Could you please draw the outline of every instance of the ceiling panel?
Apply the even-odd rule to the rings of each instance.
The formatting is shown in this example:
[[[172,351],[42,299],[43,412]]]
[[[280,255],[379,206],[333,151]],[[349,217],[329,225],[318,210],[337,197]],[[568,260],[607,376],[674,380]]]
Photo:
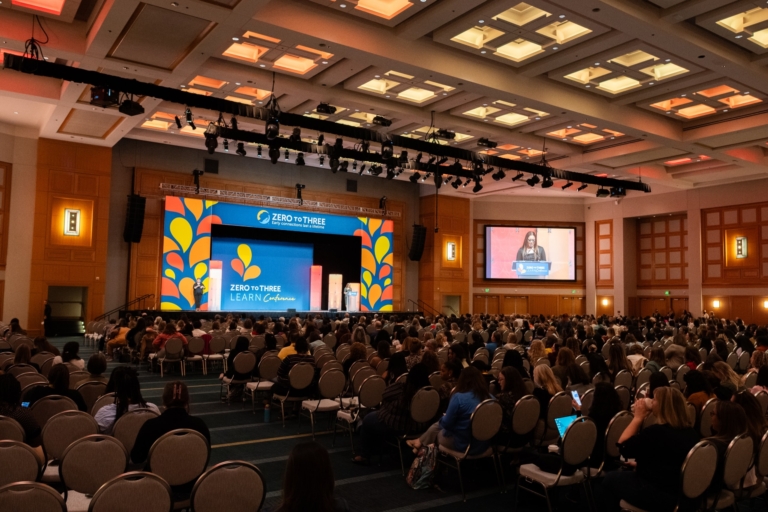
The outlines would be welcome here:
[[[661,147],[656,149],[639,152],[606,159],[602,160],[599,164],[613,168],[618,168],[648,162],[680,156],[688,153],[674,148]]]
[[[122,121],[123,117],[106,114],[91,110],[77,109],[72,109],[59,128],[58,132],[62,134],[102,139],[106,138]]]

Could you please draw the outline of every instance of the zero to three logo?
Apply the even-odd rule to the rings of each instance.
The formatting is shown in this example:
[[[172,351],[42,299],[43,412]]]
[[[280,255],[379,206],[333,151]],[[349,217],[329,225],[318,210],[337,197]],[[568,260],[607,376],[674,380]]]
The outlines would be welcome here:
[[[265,225],[270,223],[270,215],[268,211],[264,209],[260,210],[259,210],[256,216],[257,221],[261,224]]]

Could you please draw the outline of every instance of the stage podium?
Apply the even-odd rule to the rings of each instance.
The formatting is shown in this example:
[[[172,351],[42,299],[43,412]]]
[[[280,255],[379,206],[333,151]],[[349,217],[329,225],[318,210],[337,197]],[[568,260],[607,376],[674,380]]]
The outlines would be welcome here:
[[[348,283],[344,289],[346,311],[351,312],[349,311],[355,312],[360,311],[360,283]]]
[[[513,270],[515,270],[519,277],[545,277],[549,275],[552,263],[547,261],[516,261],[513,265]]]

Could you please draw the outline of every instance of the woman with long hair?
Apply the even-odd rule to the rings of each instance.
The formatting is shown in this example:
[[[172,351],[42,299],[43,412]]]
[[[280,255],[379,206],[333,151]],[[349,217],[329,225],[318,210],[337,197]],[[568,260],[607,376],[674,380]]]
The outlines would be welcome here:
[[[511,366],[507,366],[502,368],[497,378],[498,387],[495,396],[503,410],[504,416],[499,434],[497,438],[499,444],[507,445],[516,448],[525,445],[530,439],[532,435],[519,435],[514,432],[512,428],[512,417],[514,409],[518,401],[528,394],[526,386],[519,372]]]
[[[571,364],[575,364],[575,356],[571,349],[564,347],[557,352],[556,363],[552,370],[554,374],[559,380],[563,389],[568,385],[568,366]]]
[[[538,365],[533,369],[534,383],[535,385],[533,393],[534,397],[536,397],[540,404],[540,418],[546,420],[547,416],[549,403],[553,396],[563,390],[558,379],[554,375],[550,367],[543,365]]]
[[[140,408],[147,408],[156,412],[161,413],[155,404],[145,401],[141,393],[140,385],[136,371],[132,368],[127,366],[120,366],[114,369],[106,388],[105,393],[115,392],[115,400],[113,404],[109,404],[99,409],[94,418],[98,424],[101,433],[111,435],[115,423],[124,413]]]
[[[502,368],[507,367],[512,367],[516,369],[523,379],[530,379],[530,375],[526,369],[525,370],[523,356],[516,350],[512,349],[507,351],[504,356],[502,364]]]
[[[612,383],[615,379],[616,375],[620,372],[625,370],[632,373],[632,366],[625,354],[623,346],[618,342],[610,344],[609,351],[609,357],[608,368],[611,381]]]
[[[26,400],[32,405],[37,401],[45,396],[56,395],[64,396],[71,399],[78,407],[79,411],[87,411],[87,406],[81,394],[76,390],[70,388],[70,378],[69,369],[63,364],[58,364],[51,367],[48,377],[49,382],[46,386],[41,385],[33,388],[26,395]]]
[[[649,360],[646,366],[651,372],[655,373],[659,371],[662,367],[666,366],[666,356],[662,347],[655,347],[651,349]]]
[[[446,413],[439,421],[434,424],[418,439],[407,443],[417,451],[421,446],[437,443],[451,450],[462,452],[466,450],[472,441],[471,423],[470,419],[472,414],[479,404],[490,397],[486,381],[481,372],[476,367],[468,367],[462,371],[452,395]],[[485,452],[489,446],[489,442],[475,442],[469,455]]]
[[[537,234],[534,230],[526,232],[522,245],[518,250],[516,260],[519,261],[546,261],[546,254],[543,247],[538,246]]]
[[[528,359],[532,366],[541,358],[547,356],[545,349],[544,343],[540,340],[534,340],[531,344],[528,353]]]
[[[334,490],[335,484],[332,465],[327,450],[315,441],[311,441],[297,444],[293,449],[288,459],[283,482],[282,503],[276,512],[348,512],[349,508],[344,500],[334,496]]]
[[[53,363],[54,365],[62,363],[75,366],[82,371],[85,367],[85,361],[79,357],[79,350],[80,346],[78,342],[71,341],[66,343],[65,343],[60,356],[55,357]]]
[[[55,356],[60,356],[60,351],[56,347],[51,344],[45,336],[39,336],[34,339],[34,343],[33,356],[42,353],[49,353]]]
[[[728,447],[734,438],[748,432],[747,417],[742,406],[732,401],[726,400],[716,400],[714,408],[711,412],[711,426],[712,436],[706,438],[715,446],[718,452],[718,463],[709,491],[713,493],[719,492],[723,487],[723,476],[725,468],[725,455]]]

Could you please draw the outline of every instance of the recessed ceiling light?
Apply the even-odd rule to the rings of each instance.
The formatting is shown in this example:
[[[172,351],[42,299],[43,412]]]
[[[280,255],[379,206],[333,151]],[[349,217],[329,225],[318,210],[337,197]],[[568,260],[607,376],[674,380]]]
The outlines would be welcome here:
[[[340,4],[341,9],[342,8],[346,8],[346,4]]]
[[[738,35],[734,37],[737,39],[739,39],[743,37],[742,35]]]
[[[650,82],[649,85],[654,85],[654,82]]]
[[[265,66],[265,64],[260,64],[260,67],[264,68]]]
[[[328,61],[322,61],[322,64],[328,64]]]
[[[380,75],[375,75],[375,78],[380,78]]]
[[[239,38],[237,37],[233,37],[232,40],[235,41],[239,41]]]
[[[447,96],[447,93],[443,92],[445,93],[442,93],[443,96]]]
[[[595,66],[599,66],[600,64],[601,63],[597,62],[596,61]]]
[[[562,140],[567,141],[568,139],[567,138],[563,138]]]
[[[179,3],[174,1],[175,2],[171,2],[171,6],[176,7],[180,4]]]
[[[666,59],[665,62],[669,62],[672,60],[670,59]]]
[[[728,109],[724,109],[723,112],[728,112]]]
[[[551,49],[555,50],[558,50],[558,47],[554,47]]]
[[[236,86],[237,84],[238,86],[242,84],[240,82],[236,82]]]
[[[484,19],[483,21],[482,19],[478,21],[480,24],[484,23]]]
[[[688,95],[686,94],[682,94],[681,97],[685,97]]]
[[[565,16],[566,15],[562,14],[558,17],[562,19],[563,18],[565,18]]]
[[[486,53],[486,50],[483,50],[479,53],[484,54]]]
[[[182,84],[181,86],[180,84],[180,88],[184,88],[186,86]]]
[[[587,85],[584,87],[589,88],[591,87],[591,85]]]
[[[666,114],[671,114],[671,111],[667,111]]]
[[[542,119],[539,117],[534,118],[537,120],[538,120]]]
[[[573,127],[571,126],[567,126],[568,129],[571,129]]]
[[[388,96],[387,94],[386,98],[390,98],[389,94]]]

